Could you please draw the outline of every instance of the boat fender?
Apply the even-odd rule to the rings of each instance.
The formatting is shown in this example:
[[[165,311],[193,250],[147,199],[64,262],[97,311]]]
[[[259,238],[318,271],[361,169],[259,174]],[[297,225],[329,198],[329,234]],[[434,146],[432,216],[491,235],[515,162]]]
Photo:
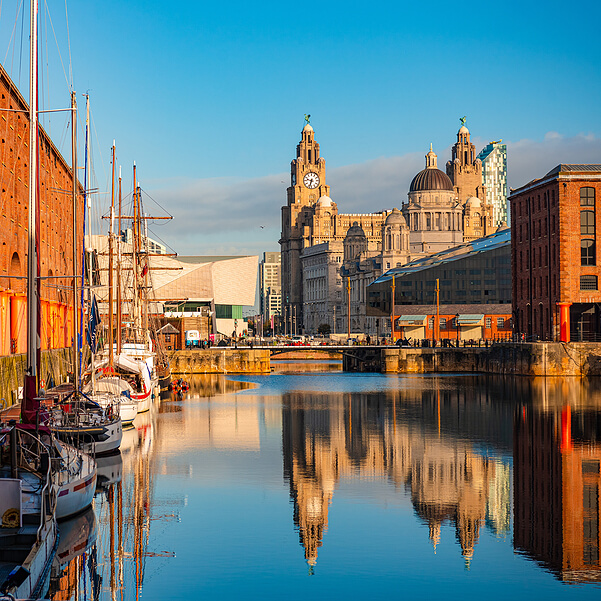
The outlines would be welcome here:
[[[20,525],[20,512],[18,508],[8,508],[2,516],[2,528],[18,528]]]

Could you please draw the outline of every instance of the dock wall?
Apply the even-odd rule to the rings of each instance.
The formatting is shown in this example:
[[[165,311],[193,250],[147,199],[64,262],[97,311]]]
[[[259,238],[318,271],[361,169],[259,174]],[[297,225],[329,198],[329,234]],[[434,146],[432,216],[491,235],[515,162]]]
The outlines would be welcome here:
[[[393,348],[381,349],[381,373],[484,373],[504,375],[543,376],[574,376],[578,377],[601,376],[601,343],[557,343],[535,342],[537,343],[497,344],[487,348],[468,347],[464,348]]]
[[[169,357],[172,375],[196,374],[225,374],[270,373],[270,351],[266,349],[222,349],[216,347],[205,350],[188,350],[174,351]]]
[[[24,372],[26,365],[26,354],[16,354],[14,355],[0,356],[0,403],[5,407],[12,405],[18,399],[18,389],[24,385]],[[41,358],[40,377],[46,381],[51,377],[56,385],[67,380],[67,374],[72,368],[72,348],[64,348],[42,351]]]

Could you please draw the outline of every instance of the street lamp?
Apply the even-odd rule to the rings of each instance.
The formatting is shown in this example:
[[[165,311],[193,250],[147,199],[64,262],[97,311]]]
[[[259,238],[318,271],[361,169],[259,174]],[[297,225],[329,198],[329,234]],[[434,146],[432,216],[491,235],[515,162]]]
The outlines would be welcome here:
[[[459,347],[460,334],[459,315],[460,314],[456,314],[455,319],[456,328],[457,334],[457,347]]]

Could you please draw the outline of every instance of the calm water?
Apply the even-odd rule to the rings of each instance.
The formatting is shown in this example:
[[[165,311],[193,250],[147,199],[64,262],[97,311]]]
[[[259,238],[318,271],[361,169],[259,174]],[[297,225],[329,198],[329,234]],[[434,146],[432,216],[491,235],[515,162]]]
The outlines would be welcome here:
[[[474,377],[409,377],[335,372],[296,374],[284,370],[266,377],[208,377],[196,380],[187,398],[164,400],[151,413],[137,417],[135,427],[125,433],[121,455],[101,462],[102,479],[92,510],[61,526],[61,567],[54,570],[50,596],[55,599],[97,599],[105,601],[144,599],[417,599],[422,598],[461,599],[600,598],[599,503],[601,444],[601,385],[557,380],[497,379]]]

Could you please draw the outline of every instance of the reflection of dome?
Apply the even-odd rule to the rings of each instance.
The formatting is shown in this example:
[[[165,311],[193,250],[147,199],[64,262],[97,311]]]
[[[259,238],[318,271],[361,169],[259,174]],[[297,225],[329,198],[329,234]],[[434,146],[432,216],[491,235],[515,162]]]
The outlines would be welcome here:
[[[435,167],[427,167],[427,168],[418,173],[413,179],[410,186],[410,192],[437,190],[444,190],[453,191],[453,185],[450,179],[446,174]]]
[[[319,197],[318,203],[320,206],[325,207],[329,207],[332,205],[332,201],[330,197],[326,195]]]
[[[363,229],[361,227],[356,220],[351,227],[349,229],[346,236],[347,238],[352,237],[358,237],[365,238],[366,236]]]
[[[398,225],[396,224],[406,225],[405,220],[401,212],[397,208],[393,208],[391,212],[386,219],[385,225]]]
[[[303,132],[312,132],[314,131],[311,125],[307,123],[304,127],[303,130]]]

